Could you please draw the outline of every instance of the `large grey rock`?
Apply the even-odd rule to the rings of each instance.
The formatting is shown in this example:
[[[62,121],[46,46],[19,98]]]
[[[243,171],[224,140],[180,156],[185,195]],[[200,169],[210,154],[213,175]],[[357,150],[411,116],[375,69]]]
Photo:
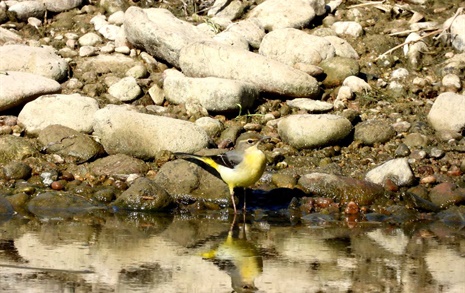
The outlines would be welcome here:
[[[83,4],[83,0],[42,0],[47,10],[53,12],[61,12],[75,8],[79,7]]]
[[[269,33],[264,37],[259,49],[259,53],[272,59],[279,61],[288,65],[293,66],[297,63],[302,63],[306,64],[317,65],[322,61],[335,56],[335,50],[330,41],[329,41],[323,37],[315,36],[294,28],[284,28],[275,30]]]
[[[313,195],[314,196],[327,197],[332,198],[339,202],[347,204],[348,202],[353,201],[360,205],[370,205],[377,199],[384,195],[384,188],[380,185],[369,182],[348,177],[322,173],[310,173],[302,176],[298,181],[299,185],[303,187],[304,191]]]
[[[67,76],[68,72],[68,64],[66,60],[57,55],[52,47],[31,47],[24,45],[6,45],[0,47],[0,56],[2,56],[2,60],[0,63],[0,71],[18,71],[27,72],[44,76],[45,77],[60,81],[64,80]]]
[[[348,119],[340,116],[328,114],[300,114],[287,116],[278,122],[278,132],[281,138],[286,142],[297,149],[312,148],[330,145],[330,144],[337,143],[344,139],[352,130],[352,125]]]
[[[38,217],[45,218],[71,218],[77,214],[84,214],[98,208],[82,196],[66,192],[60,192],[50,191],[41,193],[31,199],[27,205],[27,209],[33,214]]]
[[[93,162],[89,164],[89,170],[94,174],[98,176],[111,176],[121,178],[128,177],[130,174],[145,175],[149,169],[147,165],[144,161],[127,155],[121,154],[116,154],[114,155],[110,155],[103,158],[98,159]]]
[[[465,129],[465,96],[455,93],[447,92],[439,95],[436,99],[428,115],[428,120],[433,127],[437,131],[445,131],[460,132]]]
[[[46,10],[46,8],[42,2],[43,1],[25,1],[21,2],[18,2],[10,6],[8,10],[10,13],[14,13],[17,19],[22,21],[26,21],[30,17],[42,18],[45,14]]]
[[[285,1],[279,0],[269,0],[263,2],[251,10],[247,16],[247,18],[257,18],[265,30],[270,31],[281,28],[286,28],[290,27],[295,28],[299,28],[306,27],[313,20],[315,16],[325,14],[325,0],[289,0]]]
[[[76,77],[80,77],[83,73],[88,72],[93,72],[97,74],[101,74],[112,73],[118,76],[124,77],[126,72],[137,63],[131,58],[122,54],[113,54],[111,55],[99,55],[94,57],[88,58],[83,62],[78,62],[75,72]]]
[[[117,208],[128,210],[151,212],[155,212],[167,210],[172,205],[173,201],[172,197],[161,187],[155,182],[146,178],[139,178],[125,191],[124,191],[112,205]]]
[[[267,58],[262,55],[220,44],[211,41],[209,42],[198,42],[187,46],[182,49],[180,55],[180,65],[182,70],[187,76],[198,77],[216,77],[240,80],[254,84],[263,91],[278,94],[296,97],[315,97],[319,92],[317,80],[302,71],[293,68],[278,61]]]
[[[213,39],[214,40],[220,43],[232,46],[238,48],[238,49],[249,50],[249,44],[247,40],[240,35],[234,32],[227,31],[223,31],[214,36]]]
[[[61,92],[61,86],[57,81],[35,74],[24,72],[12,71],[8,71],[0,74],[0,111],[2,111],[16,106],[24,104],[36,98],[41,95]]]
[[[121,153],[144,159],[153,159],[160,150],[168,150],[174,152],[194,152],[206,147],[208,144],[208,137],[205,131],[201,128],[193,123],[176,119],[140,113],[126,110],[120,107],[111,106],[103,108],[95,113],[95,135],[98,136],[107,153],[112,154]]]
[[[228,32],[233,32],[238,34],[242,36],[249,44],[253,48],[259,48],[262,41],[265,35],[264,29],[260,26],[258,21],[255,19],[245,19],[247,20],[242,20],[234,23],[228,26],[225,31]]]
[[[384,185],[387,179],[391,180],[398,186],[407,186],[413,183],[414,179],[413,173],[408,163],[408,158],[399,158],[388,161],[381,165],[371,170],[366,174],[365,179],[373,183]]]
[[[345,40],[339,37],[335,36],[325,36],[324,38],[329,41],[334,48],[335,50],[335,55],[341,57],[356,59],[360,59],[358,54],[352,46]]]
[[[19,114],[18,121],[24,125],[27,133],[31,135],[37,135],[43,129],[50,125],[57,124],[69,127],[79,132],[90,133],[93,128],[93,116],[99,107],[97,101],[89,97],[83,96],[79,94],[72,94],[70,95],[44,95],[31,102],[27,103]]]
[[[125,18],[124,27],[128,41],[135,46],[143,49],[155,57],[162,59],[179,68],[179,53],[182,48],[191,43],[202,40],[208,39],[201,31],[191,24],[175,17],[172,13],[165,9],[157,8],[141,9],[132,5],[125,13]]]
[[[240,17],[248,4],[244,2],[239,0],[216,0],[213,5],[209,10],[207,15],[210,17],[215,17],[222,18],[230,20],[233,20]]]
[[[381,120],[369,120],[360,123],[356,125],[354,135],[354,139],[360,141],[366,145],[373,145],[376,143],[384,143],[388,141],[395,136],[396,133],[394,129],[390,124],[385,121]]]
[[[12,161],[20,161],[28,157],[34,156],[39,154],[38,150],[32,142],[27,139],[23,137],[19,137],[12,135],[2,135],[0,138],[0,164],[4,164],[8,163]]]
[[[89,136],[68,127],[60,125],[50,125],[39,132],[38,139],[39,142],[42,146],[42,150],[48,153],[58,154],[63,156],[69,161],[73,161],[80,163],[85,162],[102,154],[103,154],[103,147]]]
[[[447,28],[450,24],[450,33],[453,47],[460,51],[465,51],[465,29],[464,31],[465,23],[465,15],[461,14],[456,17],[453,17],[449,19],[444,23],[444,27]]]
[[[209,172],[197,164],[184,160],[176,160],[164,164],[160,169],[155,179],[155,182],[165,189],[170,195],[177,199],[180,199],[188,197],[192,200],[202,200],[211,201],[220,205],[226,205],[230,200],[229,190],[226,184],[218,177]]]
[[[238,103],[244,109],[251,107],[256,99],[259,95],[259,91],[257,87],[249,83],[228,79],[211,77],[201,78],[190,78],[185,76],[179,71],[173,69],[169,69],[164,72],[165,77],[163,86],[166,100],[176,104],[186,103],[193,101],[197,101],[207,110],[213,112],[239,110]]]
[[[0,46],[2,46],[6,43],[10,43],[10,44],[14,43],[18,44],[22,42],[23,41],[21,37],[17,34],[4,28],[0,27]]]

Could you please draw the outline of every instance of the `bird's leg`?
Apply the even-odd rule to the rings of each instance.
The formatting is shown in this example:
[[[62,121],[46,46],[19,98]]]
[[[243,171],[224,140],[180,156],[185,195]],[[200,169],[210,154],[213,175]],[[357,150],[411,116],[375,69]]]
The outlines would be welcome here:
[[[234,209],[234,213],[236,216],[237,212],[236,206],[235,202],[234,193],[234,188],[232,187],[230,187],[230,191],[233,207]]]
[[[243,208],[243,213],[245,216],[246,212],[246,190],[244,187],[243,191],[244,189],[244,193]]]
[[[233,229],[235,224],[236,218],[236,214],[234,214],[233,219],[233,220],[230,227],[229,233],[232,237]]]

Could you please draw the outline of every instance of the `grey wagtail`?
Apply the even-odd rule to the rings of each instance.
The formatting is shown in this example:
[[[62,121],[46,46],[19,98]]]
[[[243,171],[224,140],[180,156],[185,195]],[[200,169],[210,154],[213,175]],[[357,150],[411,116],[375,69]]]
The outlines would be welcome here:
[[[201,156],[183,153],[175,153],[175,155],[181,158],[191,158],[202,162],[210,166],[218,172],[224,182],[228,185],[234,209],[234,213],[237,214],[237,211],[234,196],[234,188],[239,187],[249,187],[259,180],[265,170],[266,162],[265,154],[260,150],[258,148],[258,144],[269,137],[252,137],[239,141],[235,149],[222,154],[211,156]],[[245,198],[244,200],[244,211],[245,209]]]

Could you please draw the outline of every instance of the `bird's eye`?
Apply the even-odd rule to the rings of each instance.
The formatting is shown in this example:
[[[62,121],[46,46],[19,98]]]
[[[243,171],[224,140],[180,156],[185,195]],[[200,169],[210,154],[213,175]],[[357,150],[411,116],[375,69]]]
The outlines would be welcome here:
[[[252,139],[248,139],[247,142],[249,144],[253,144],[254,142],[254,140]]]

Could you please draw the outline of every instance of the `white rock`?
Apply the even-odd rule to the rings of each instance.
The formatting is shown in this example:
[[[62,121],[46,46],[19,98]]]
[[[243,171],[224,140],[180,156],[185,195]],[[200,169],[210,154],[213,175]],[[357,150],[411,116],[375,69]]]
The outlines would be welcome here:
[[[455,93],[447,92],[439,95],[436,99],[428,115],[428,120],[433,127],[437,131],[444,131],[461,132],[465,127],[465,96]]]
[[[90,20],[90,23],[94,25],[94,29],[97,31],[101,29],[104,26],[108,24],[108,23],[105,16],[101,14],[99,14],[95,16]]]
[[[222,124],[219,120],[209,117],[201,117],[195,121],[195,124],[199,126],[203,129],[205,130],[209,137],[215,137],[219,135],[224,128],[223,123]]]
[[[317,65],[322,61],[335,56],[335,49],[328,40],[322,37],[315,36],[293,28],[284,28],[275,30],[267,34],[263,39],[259,49],[260,54],[288,65],[293,66],[297,63],[304,63],[313,65]]]
[[[322,101],[320,101],[304,98],[295,98],[297,99],[288,100],[286,103],[292,108],[297,108],[303,110],[305,110],[311,112],[326,112],[333,109],[333,104]]]
[[[340,22],[335,22],[332,26],[332,28],[336,33],[338,36],[343,35],[349,35],[353,37],[358,37],[362,35],[363,34],[363,30],[362,26],[358,23],[354,21],[338,21]]]
[[[36,98],[41,95],[56,93],[61,90],[60,84],[54,80],[38,75],[25,72],[12,71],[8,71],[0,74],[0,111],[6,110],[15,106],[24,104]]]
[[[95,99],[77,94],[69,95],[44,95],[31,102],[27,103],[20,112],[17,120],[24,125],[27,133],[31,135],[37,135],[43,129],[50,125],[57,124],[66,126],[80,132],[89,133],[92,131],[94,122],[93,117],[94,113],[99,109],[98,104]]]
[[[105,39],[114,41],[115,40],[116,40],[118,36],[121,29],[120,26],[109,24],[105,25],[103,25],[98,31]]]
[[[55,50],[51,47],[46,46],[42,47],[31,47],[23,45],[5,45],[0,47],[0,56],[2,56],[0,64],[0,71],[16,71],[29,72],[35,74],[41,75],[45,77],[60,81],[67,77],[68,71],[68,65],[67,61],[56,54]]]
[[[254,84],[263,91],[295,97],[306,97],[311,98],[316,96],[319,92],[317,80],[301,71],[295,69],[280,62],[267,58],[262,55],[220,44],[211,41],[209,42],[200,42],[189,45],[181,49],[179,62],[182,70],[187,76],[200,77],[204,77],[208,76],[239,80]]]
[[[148,91],[150,97],[155,104],[156,105],[162,105],[164,101],[165,98],[163,89],[162,89],[157,85],[156,84],[151,87],[150,88]]]
[[[124,28],[128,41],[136,47],[143,48],[150,54],[156,58],[160,58],[179,68],[179,53],[181,49],[191,43],[202,40],[209,39],[199,30],[194,25],[176,18],[169,10],[158,8],[142,9],[132,6],[126,10],[125,17]]]
[[[78,39],[78,41],[81,46],[94,46],[102,42],[102,38],[98,35],[96,33],[90,32],[85,34]]]
[[[335,55],[338,56],[342,57],[355,59],[359,59],[359,55],[358,54],[352,46],[345,40],[336,36],[325,36],[324,38],[329,41],[334,48],[335,50]]]
[[[122,102],[126,102],[131,101],[137,98],[142,92],[142,91],[137,82],[135,78],[131,76],[129,76],[122,79],[111,86],[110,86],[108,90],[109,94],[116,98]]]
[[[230,111],[239,109],[238,103],[244,109],[251,107],[256,99],[259,95],[259,91],[257,87],[249,83],[235,80],[211,77],[203,78],[192,78],[186,77],[178,71],[173,69],[164,70],[164,92],[166,100],[176,104],[192,102],[196,101],[207,110],[216,112],[221,111]]]
[[[349,120],[341,116],[326,114],[303,114],[299,115],[292,115],[285,117],[278,122],[278,132],[283,141],[298,149],[312,148],[325,146],[337,143],[349,135],[352,129],[352,125]]]
[[[129,69],[125,74],[127,76],[131,76],[137,79],[140,78],[145,78],[148,76],[148,72],[145,66],[141,64],[137,64]]]
[[[227,31],[223,31],[214,36],[213,39],[218,42],[224,44],[236,47],[237,48],[245,50],[249,50],[249,44],[245,38],[244,38],[240,35],[234,32]]]
[[[393,181],[399,187],[403,186],[407,186],[413,183],[414,179],[413,173],[408,163],[408,158],[399,158],[388,161],[381,165],[371,170],[366,174],[365,179],[370,182],[382,185],[389,179]]]
[[[399,68],[392,71],[390,79],[393,80],[403,80],[409,76],[409,71],[407,69],[403,68]]]
[[[263,28],[259,24],[257,20],[253,19],[248,19],[246,20],[242,20],[232,24],[227,27],[225,31],[237,33],[247,40],[247,41],[252,48],[259,48],[263,38],[265,36],[265,32]]]
[[[208,16],[213,17],[213,16],[227,19],[232,20],[239,18],[242,14],[245,8],[246,4],[241,1],[237,0],[216,0],[213,6],[209,10],[207,14]]]
[[[281,28],[300,28],[305,27],[318,15],[323,15],[325,12],[325,0],[289,0],[285,1],[279,0],[269,0],[263,2],[255,7],[248,13],[247,18],[256,18],[265,30],[270,31]]]
[[[144,159],[153,159],[160,150],[168,150],[172,152],[186,152],[193,153],[207,146],[209,138],[205,131],[200,127],[191,122],[171,118],[128,111],[120,107],[107,107],[95,112],[95,119],[94,134],[99,138],[107,153],[112,154],[122,153]]]
[[[442,85],[446,88],[455,92],[456,92],[461,89],[461,81],[459,77],[455,74],[446,74],[442,79]]]
[[[350,87],[344,85],[339,88],[337,96],[334,102],[334,108],[337,110],[341,110],[347,107],[347,101],[352,98],[353,93]]]
[[[100,48],[100,52],[104,54],[109,54],[115,51],[115,46],[112,42],[108,42],[108,43],[101,47]]]
[[[108,18],[108,23],[121,26],[124,22],[124,11],[121,11],[121,10],[111,14]]]
[[[348,86],[354,94],[355,93],[365,93],[369,91],[371,91],[371,87],[367,82],[360,78],[355,76],[348,76],[343,82],[343,86]]]
[[[18,19],[22,21],[26,21],[30,17],[43,18],[45,14],[46,10],[46,8],[42,2],[40,1],[25,1],[21,2],[18,2],[14,4],[9,7],[8,11],[14,13]]]
[[[90,71],[99,74],[104,74],[110,72],[118,76],[124,76],[127,70],[135,65],[135,61],[131,58],[120,54],[116,54],[108,55],[101,54],[91,58],[89,58],[83,62],[78,62],[76,68],[76,72],[86,72]]]
[[[454,18],[454,17],[451,18],[447,20],[444,24],[445,28],[449,26],[452,21],[452,23],[450,27],[450,35],[452,42],[453,47],[460,51],[465,51],[465,14],[461,14]]]
[[[98,48],[91,46],[83,46],[79,48],[79,56],[81,57],[85,57],[94,56],[98,54]]]
[[[75,8],[79,7],[83,4],[83,0],[42,0],[46,7],[48,11],[57,12],[61,12]]]
[[[14,43],[18,44],[22,42],[22,38],[17,34],[4,28],[0,27],[0,46],[4,45],[5,43],[14,44]]]

